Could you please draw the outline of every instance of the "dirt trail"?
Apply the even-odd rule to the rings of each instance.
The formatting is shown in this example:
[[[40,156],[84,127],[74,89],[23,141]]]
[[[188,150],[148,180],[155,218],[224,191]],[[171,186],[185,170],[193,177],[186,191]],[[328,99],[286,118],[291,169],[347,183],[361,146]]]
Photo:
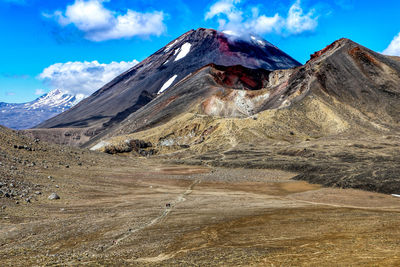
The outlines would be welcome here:
[[[317,206],[325,206],[337,208],[345,208],[363,210],[379,211],[396,212],[400,212],[400,206],[394,206],[374,207],[366,207],[350,205],[342,204],[336,204],[320,202],[312,201],[307,201],[294,198],[290,197],[286,198],[280,198],[283,200],[291,200],[295,201],[299,203],[309,204]]]
[[[106,251],[110,250],[135,233],[152,226],[160,222],[161,221],[170,214],[173,209],[180,203],[186,201],[185,197],[192,193],[193,191],[194,186],[200,183],[200,180],[195,180],[187,189],[186,191],[176,197],[176,198],[171,204],[170,202],[170,207],[166,207],[162,213],[160,215],[149,222],[129,231],[116,240],[113,245],[104,250]]]

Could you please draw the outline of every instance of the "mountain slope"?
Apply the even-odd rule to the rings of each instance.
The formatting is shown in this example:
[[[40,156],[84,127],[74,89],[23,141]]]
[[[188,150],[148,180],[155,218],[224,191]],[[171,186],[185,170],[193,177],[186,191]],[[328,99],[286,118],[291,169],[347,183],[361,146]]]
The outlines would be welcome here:
[[[249,75],[250,71],[243,67],[236,67],[243,76],[238,75],[233,69],[212,65],[201,69],[176,85],[130,116],[107,136],[123,136],[114,140],[135,138],[148,140],[162,147],[167,136],[170,144],[190,146],[197,150],[204,150],[203,146],[210,148],[231,146],[232,134],[238,142],[255,141],[246,135],[251,129],[262,140],[267,137],[276,140],[285,140],[306,139],[343,134],[362,134],[366,135],[396,131],[400,128],[400,62],[391,58],[372,51],[347,39],[341,39],[313,55],[311,60],[303,66],[294,69],[273,71],[253,70],[253,74]],[[260,85],[251,88],[243,83],[243,77],[250,85],[254,79]],[[243,130],[232,132],[231,127],[232,120],[236,124],[235,128]],[[204,138],[204,132],[207,128],[215,130]],[[124,135],[135,132],[130,138]],[[238,118],[233,120],[225,118]]]
[[[26,103],[15,104],[9,103],[0,103],[0,124],[13,129],[26,129],[31,128],[46,120],[59,114],[67,110],[76,104],[82,99],[75,96],[63,93],[59,90],[54,90],[40,97],[33,101]]]
[[[160,93],[171,87],[191,73],[210,63],[221,65],[241,65],[251,68],[279,69],[295,67],[301,65],[296,61],[266,41],[253,37],[252,41],[247,41],[236,39],[232,36],[213,30],[201,28],[197,30],[192,30],[173,41],[128,71],[124,73],[83,101],[78,105],[66,112],[39,125],[38,128],[91,128],[93,132],[99,133],[120,122],[156,97]]]
[[[284,71],[274,71],[261,78],[262,89],[245,87],[239,78],[236,82],[218,83],[220,77],[232,77],[227,70],[216,78],[212,74],[222,69],[217,66],[209,66],[192,75],[129,117],[116,129],[108,134],[96,148],[109,153],[121,152],[133,140],[141,140],[151,143],[161,156],[178,163],[245,168],[260,168],[289,170],[299,174],[294,178],[324,185],[400,194],[400,159],[398,151],[400,140],[400,60],[374,52],[347,39],[341,39],[315,54],[304,66]],[[185,103],[186,96],[194,93],[195,84],[201,86],[201,95],[193,101]],[[234,101],[239,94],[243,102]],[[261,94],[266,97],[256,100]]]

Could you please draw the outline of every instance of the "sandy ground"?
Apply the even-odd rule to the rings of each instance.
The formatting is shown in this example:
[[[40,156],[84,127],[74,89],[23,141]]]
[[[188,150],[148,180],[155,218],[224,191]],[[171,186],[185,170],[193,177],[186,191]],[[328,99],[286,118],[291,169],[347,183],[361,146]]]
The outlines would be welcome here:
[[[50,171],[59,188],[55,189],[62,199],[55,201],[48,200],[45,193],[29,204],[9,205],[2,200],[6,208],[0,210],[0,261],[2,266],[111,266],[153,266],[167,265],[196,266],[235,265],[272,266],[371,265],[394,266],[400,264],[400,199],[393,196],[355,190],[323,188],[303,182],[290,180],[295,174],[283,171],[212,168],[164,165],[150,159],[124,159],[121,164],[114,167],[75,167]]]

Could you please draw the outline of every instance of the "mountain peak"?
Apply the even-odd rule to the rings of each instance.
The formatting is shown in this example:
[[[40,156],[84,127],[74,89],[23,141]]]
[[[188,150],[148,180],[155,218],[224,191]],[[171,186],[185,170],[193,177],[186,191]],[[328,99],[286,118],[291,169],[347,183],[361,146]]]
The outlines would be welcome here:
[[[101,132],[119,123],[158,96],[165,93],[186,77],[208,64],[213,63],[217,65],[228,66],[242,65],[247,68],[272,70],[293,68],[301,65],[300,63],[270,43],[255,35],[251,35],[248,39],[237,38],[226,33],[206,28],[199,28],[187,32],[166,45],[128,71],[122,74],[76,106],[66,112],[39,125],[40,128],[77,127],[94,129],[95,132]]]
[[[0,106],[0,124],[4,125],[10,128],[17,129],[25,129],[33,127],[46,120],[58,114],[67,110],[77,104],[82,98],[68,94],[58,89],[55,89],[41,96],[35,100],[27,103],[17,104],[5,103]]]
[[[30,102],[24,105],[29,109],[37,109],[45,107],[64,107],[64,108],[72,106],[75,100],[75,96],[65,93],[58,89],[55,89],[46,94],[43,95],[34,101]]]
[[[52,90],[47,94],[49,95],[53,95],[62,94],[62,91],[58,89],[54,89]]]
[[[325,57],[332,54],[336,51],[343,47],[351,45],[352,46],[361,46],[348,38],[340,38],[324,48],[310,55],[310,60],[306,62],[308,63],[314,61],[320,58],[323,56]]]

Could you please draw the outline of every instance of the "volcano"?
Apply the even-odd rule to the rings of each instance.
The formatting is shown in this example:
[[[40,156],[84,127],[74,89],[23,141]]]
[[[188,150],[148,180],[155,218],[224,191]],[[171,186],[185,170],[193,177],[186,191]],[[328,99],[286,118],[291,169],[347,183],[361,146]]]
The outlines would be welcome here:
[[[178,163],[203,164],[218,166],[284,169],[300,173],[296,178],[328,186],[349,187],[388,193],[400,192],[400,183],[398,175],[400,161],[397,152],[400,127],[400,62],[398,58],[382,55],[348,39],[340,39],[320,51],[314,53],[304,66],[283,70],[250,69],[243,66],[224,66],[213,64],[202,67],[168,89],[142,108],[133,113],[117,126],[104,134],[98,141],[86,143],[91,149],[112,153],[125,153],[130,142],[137,140],[152,144],[151,149],[157,151],[160,156],[179,158]]]
[[[208,29],[201,28],[197,30],[192,30],[177,38],[131,69],[119,76],[89,97],[71,109],[37,126],[37,128],[76,128],[85,129],[85,133],[94,136],[121,122],[130,115],[173,86],[192,73],[206,65],[211,63],[224,66],[241,65],[248,68],[255,69],[262,68],[267,70],[284,69],[300,66],[301,64],[268,42],[252,35],[249,39],[240,39],[230,34]]]
[[[315,53],[304,66],[283,70],[250,69],[240,65],[226,67],[214,64],[206,65],[172,86],[142,108],[128,116],[124,121],[107,133],[104,137],[110,137],[135,133],[143,139],[153,136],[151,142],[161,144],[167,135],[171,138],[169,143],[187,146],[198,145],[200,139],[205,142],[201,132],[208,127],[215,128],[219,125],[226,124],[229,118],[245,119],[240,127],[251,128],[262,136],[266,134],[276,140],[291,138],[290,134],[298,133],[303,139],[346,133],[388,132],[399,128],[400,108],[400,62],[395,58],[379,54],[348,39],[340,39],[322,50]],[[217,141],[219,137],[232,134],[227,126],[225,130],[208,136],[209,140],[223,146],[230,143]],[[197,132],[187,132],[180,129],[193,129],[193,124],[198,124],[198,120],[203,121]],[[253,122],[245,127],[248,118],[258,118],[265,118],[265,122]],[[241,139],[247,139],[244,134]]]
[[[355,134],[370,132],[390,131],[399,127],[400,103],[400,63],[397,58],[385,56],[347,39],[341,39],[313,54],[308,62],[302,66],[272,45],[253,36],[252,41],[235,39],[230,35],[212,30],[200,29],[188,33],[177,39],[110,83],[70,110],[44,123],[39,127],[54,128],[32,130],[33,136],[45,139],[50,132],[54,142],[60,142],[53,136],[61,136],[62,143],[90,147],[109,138],[121,136],[120,140],[129,140],[131,135],[161,145],[166,143],[194,147],[213,143],[209,146],[230,146],[230,141],[221,141],[222,136],[232,136],[231,127],[221,127],[216,125],[226,125],[232,118],[244,120],[239,128],[246,126],[246,131],[258,132],[257,136],[266,136],[275,140],[290,140],[295,135],[304,139],[348,133]],[[220,127],[220,131],[214,131],[204,139],[204,131]],[[240,139],[246,140],[247,136],[240,132]],[[250,125],[246,125],[248,118],[254,118]],[[262,123],[257,117],[266,119]]]
[[[290,112],[285,114],[285,119],[278,120],[270,118],[268,123],[275,121],[274,126],[275,132],[271,131],[269,135],[279,139],[286,135],[280,129],[286,129],[290,121],[296,121],[295,131],[308,136],[336,134],[347,131],[395,129],[399,125],[400,67],[398,60],[374,52],[348,39],[341,39],[312,55],[310,60],[304,66],[283,70],[250,69],[240,65],[226,67],[214,64],[206,65],[171,87],[145,106],[129,116],[107,135],[112,136],[127,134],[153,129],[185,114],[200,114],[216,118],[248,118],[269,110],[281,113]],[[194,134],[193,138],[175,137],[186,141],[182,144],[186,146],[197,142]],[[159,135],[161,139],[170,134],[174,135],[174,125],[169,125],[168,131]],[[176,123],[181,128],[186,122]]]

